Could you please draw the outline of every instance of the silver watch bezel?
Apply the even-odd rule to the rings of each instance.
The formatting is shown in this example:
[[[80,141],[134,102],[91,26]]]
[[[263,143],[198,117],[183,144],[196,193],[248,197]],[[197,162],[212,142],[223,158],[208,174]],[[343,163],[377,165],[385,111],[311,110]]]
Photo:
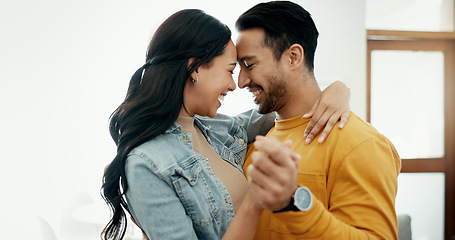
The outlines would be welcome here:
[[[308,211],[311,207],[313,202],[313,198],[311,192],[307,187],[301,186],[295,191],[293,198],[294,198],[294,205],[301,211]],[[308,196],[309,200],[306,199],[303,199],[303,201],[299,195],[299,194],[303,194],[302,193],[306,195],[305,197]]]

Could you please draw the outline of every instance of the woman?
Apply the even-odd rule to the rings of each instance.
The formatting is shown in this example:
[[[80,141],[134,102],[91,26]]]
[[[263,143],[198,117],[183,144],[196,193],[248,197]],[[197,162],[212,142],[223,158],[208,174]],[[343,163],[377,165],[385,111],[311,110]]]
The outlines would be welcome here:
[[[127,210],[150,239],[219,239],[223,237],[238,238],[252,238],[257,220],[262,210],[248,192],[247,182],[242,170],[247,145],[259,134],[265,134],[273,125],[275,116],[271,114],[262,116],[252,110],[235,117],[224,116],[215,114],[227,92],[235,89],[232,73],[236,65],[237,55],[228,27],[200,10],[183,10],[174,14],[162,23],[149,44],[146,63],[132,76],[125,100],[116,110],[111,117],[110,132],[117,145],[117,155],[105,171],[102,190],[104,197],[114,214],[102,234],[104,239],[122,239],[126,229],[126,216],[122,207]],[[321,119],[326,119],[324,114]]]

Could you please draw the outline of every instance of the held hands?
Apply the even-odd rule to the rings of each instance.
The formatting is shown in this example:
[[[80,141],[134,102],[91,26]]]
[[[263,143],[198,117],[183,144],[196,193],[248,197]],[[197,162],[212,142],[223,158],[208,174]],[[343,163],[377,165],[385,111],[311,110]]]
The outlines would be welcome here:
[[[318,140],[319,143],[324,142],[326,138],[339,119],[340,119],[339,129],[343,128],[347,121],[350,111],[349,105],[350,95],[350,91],[345,84],[339,81],[336,81],[326,88],[310,111],[301,118],[312,118],[309,123],[304,133],[304,137],[306,138],[305,144],[308,145],[321,130],[325,125],[325,127]]]
[[[291,150],[291,140],[284,143],[279,142],[275,137],[269,137],[257,136],[255,144],[256,151],[252,154],[252,164],[247,168],[250,191],[257,200],[260,205],[264,208],[273,211],[277,211],[282,209],[290,203],[292,195],[298,187],[296,182],[298,170],[298,161],[301,157]]]

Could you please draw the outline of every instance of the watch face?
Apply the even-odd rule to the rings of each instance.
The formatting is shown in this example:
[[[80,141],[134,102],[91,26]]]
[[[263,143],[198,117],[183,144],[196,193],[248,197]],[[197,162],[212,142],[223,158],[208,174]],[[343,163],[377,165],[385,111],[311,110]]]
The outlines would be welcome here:
[[[299,187],[296,191],[294,197],[294,205],[299,209],[302,211],[306,211],[309,210],[312,204],[312,197],[311,193],[309,189],[305,187]]]

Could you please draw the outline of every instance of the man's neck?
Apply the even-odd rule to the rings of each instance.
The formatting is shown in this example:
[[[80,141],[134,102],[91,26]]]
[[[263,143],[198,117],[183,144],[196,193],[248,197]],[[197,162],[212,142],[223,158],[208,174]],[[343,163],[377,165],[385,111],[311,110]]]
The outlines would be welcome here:
[[[299,116],[310,111],[315,103],[322,93],[313,75],[314,74],[308,74],[305,79],[299,79],[295,81],[287,81],[291,84],[288,85],[288,98],[286,102],[277,112],[278,120],[283,120]]]

